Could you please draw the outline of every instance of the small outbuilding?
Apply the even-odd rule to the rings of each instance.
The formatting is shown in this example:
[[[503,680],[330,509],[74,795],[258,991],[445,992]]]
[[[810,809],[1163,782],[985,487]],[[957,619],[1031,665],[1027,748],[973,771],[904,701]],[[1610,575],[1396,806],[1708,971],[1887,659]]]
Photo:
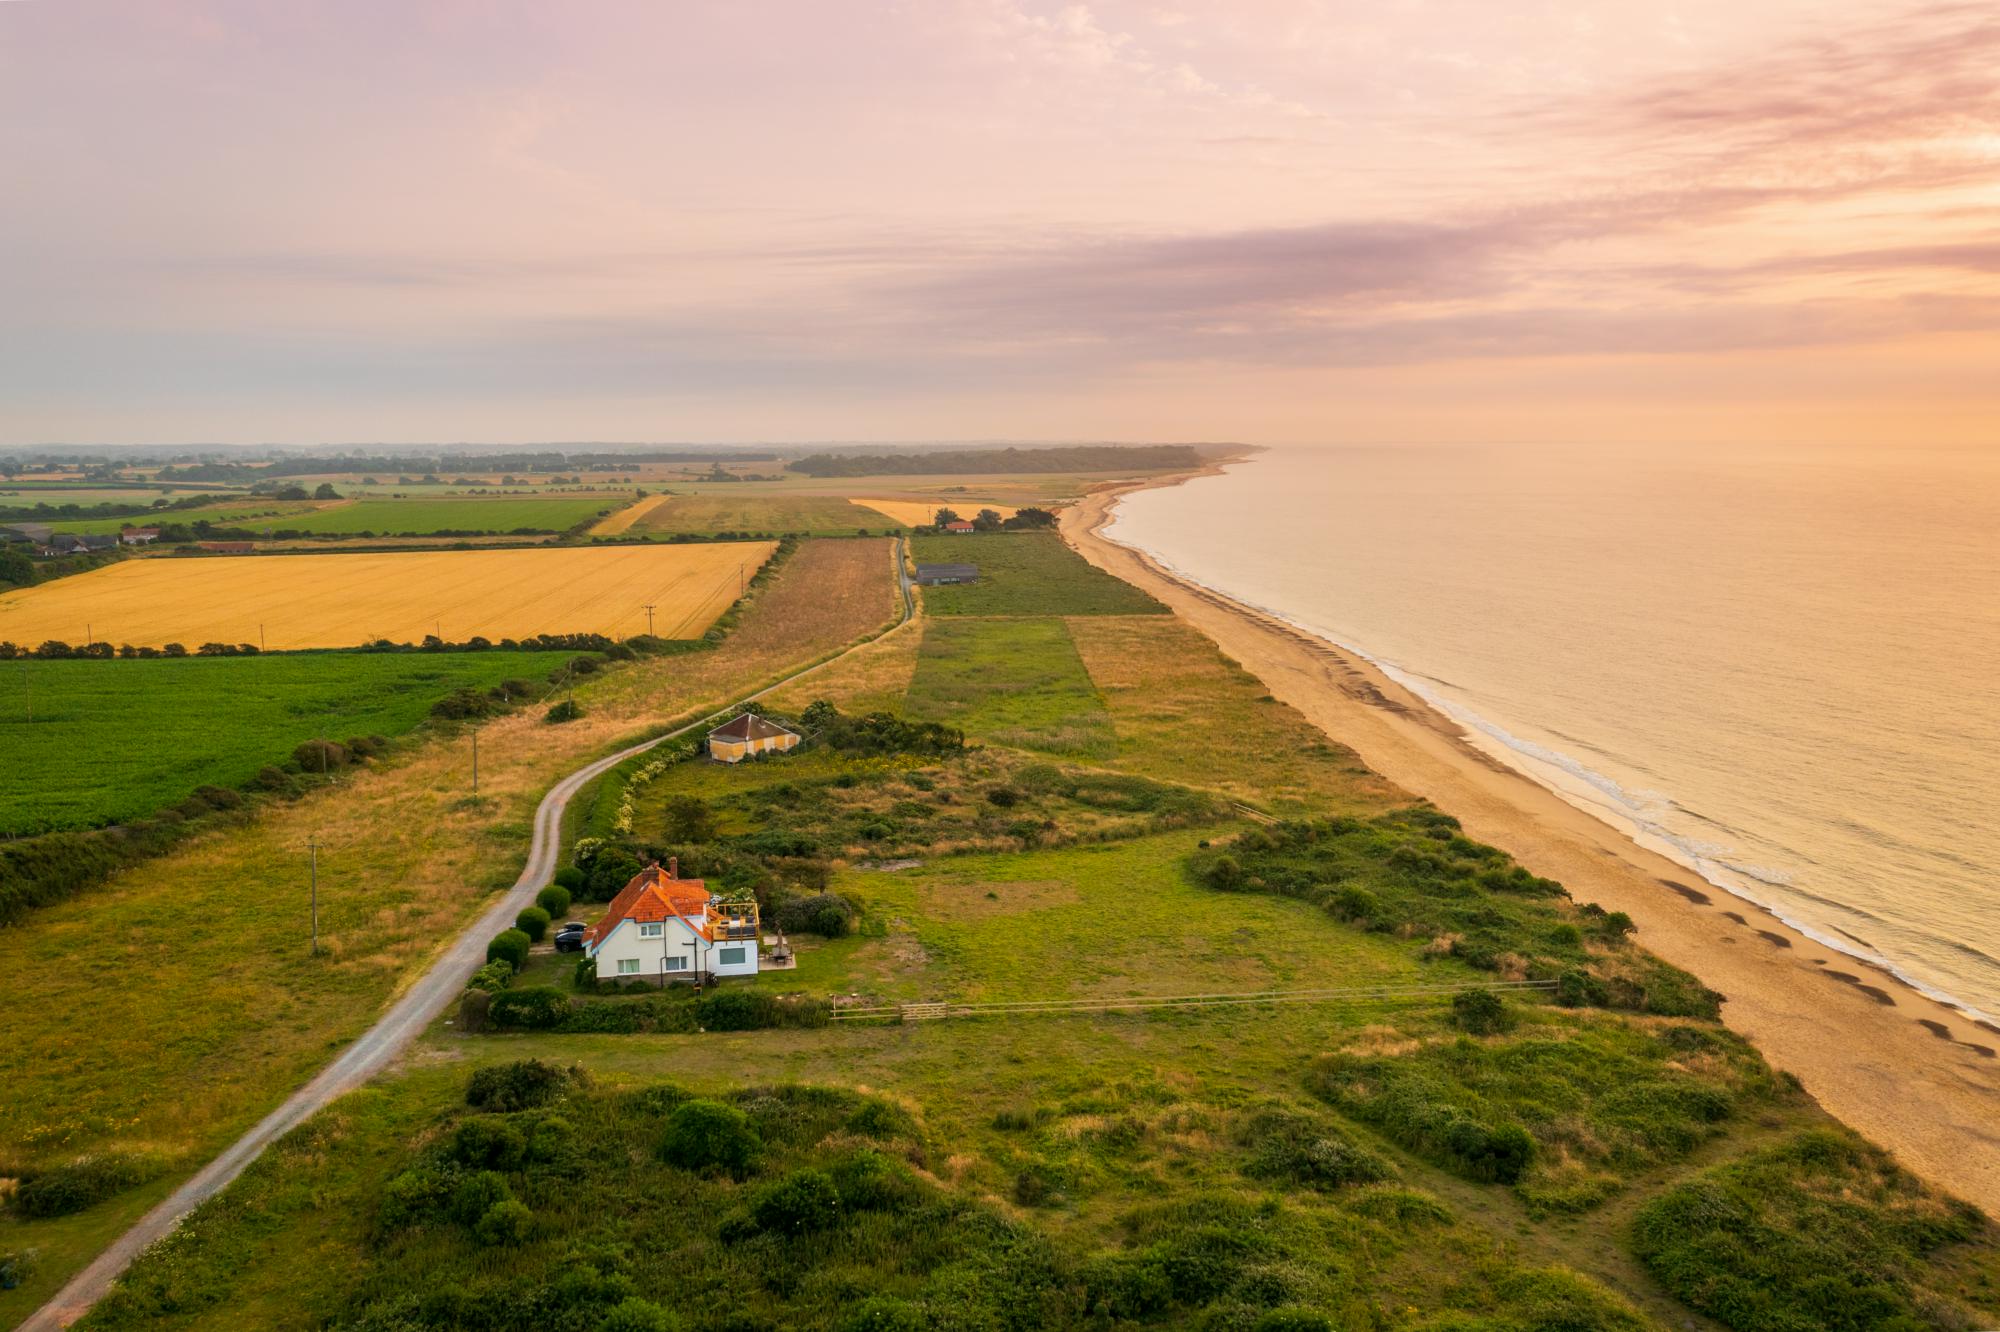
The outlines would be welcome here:
[[[920,585],[931,586],[972,583],[978,580],[978,566],[962,563],[919,563],[916,567],[915,581]]]
[[[769,753],[790,751],[802,741],[799,734],[752,713],[745,713],[710,732],[707,738],[710,757],[718,761],[732,763]]]
[[[156,527],[131,527],[120,530],[119,539],[123,544],[133,546],[151,544],[159,539],[160,529]]]
[[[944,524],[942,530],[950,534],[973,534],[978,530],[971,521],[959,520]]]

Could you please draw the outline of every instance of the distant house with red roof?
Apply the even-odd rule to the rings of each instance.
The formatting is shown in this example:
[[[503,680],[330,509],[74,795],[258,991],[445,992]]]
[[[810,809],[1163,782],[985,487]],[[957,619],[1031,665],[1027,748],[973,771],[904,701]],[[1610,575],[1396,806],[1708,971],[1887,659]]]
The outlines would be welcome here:
[[[978,531],[973,522],[962,520],[945,523],[942,530],[950,534],[971,534]]]
[[[663,869],[656,863],[645,868],[620,891],[601,918],[584,934],[584,956],[594,959],[599,980],[640,980],[662,985],[677,981],[698,982],[710,977],[755,975],[758,971],[759,919],[755,901],[722,901],[712,896],[701,879],[681,879],[676,857]]]

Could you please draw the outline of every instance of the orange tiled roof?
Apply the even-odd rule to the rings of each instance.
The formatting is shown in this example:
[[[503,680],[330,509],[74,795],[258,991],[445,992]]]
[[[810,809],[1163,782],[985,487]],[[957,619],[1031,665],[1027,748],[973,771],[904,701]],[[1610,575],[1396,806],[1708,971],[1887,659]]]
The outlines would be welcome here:
[[[585,935],[586,944],[592,948],[601,943],[625,920],[647,923],[661,922],[676,916],[682,918],[704,938],[710,937],[707,915],[710,896],[703,880],[678,878],[677,863],[664,870],[656,863],[639,872],[615,897],[600,920]]]

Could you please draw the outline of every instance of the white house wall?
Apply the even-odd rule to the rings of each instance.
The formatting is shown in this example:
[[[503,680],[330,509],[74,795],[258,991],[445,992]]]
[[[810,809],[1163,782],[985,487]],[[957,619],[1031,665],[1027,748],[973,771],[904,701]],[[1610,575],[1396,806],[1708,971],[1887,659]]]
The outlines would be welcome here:
[[[591,952],[597,964],[596,973],[600,980],[659,980],[663,973],[670,979],[694,979],[698,948],[701,953],[699,968],[703,974],[719,976],[745,976],[758,974],[758,943],[754,940],[711,942],[698,936],[682,919],[670,918],[663,922],[663,936],[655,938],[641,938],[638,921],[624,920]],[[722,949],[745,948],[744,962],[725,964],[719,960]],[[685,959],[684,969],[662,973],[662,956]],[[636,960],[639,964],[637,972],[619,972],[618,962]]]

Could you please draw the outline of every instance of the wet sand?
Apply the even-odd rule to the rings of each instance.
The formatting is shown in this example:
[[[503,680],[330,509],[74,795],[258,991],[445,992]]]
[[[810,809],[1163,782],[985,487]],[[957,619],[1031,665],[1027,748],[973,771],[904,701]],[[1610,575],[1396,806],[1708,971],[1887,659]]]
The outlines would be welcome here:
[[[1706,884],[1691,884],[1688,869],[1639,845],[1476,747],[1460,728],[1368,663],[1284,622],[1174,576],[1148,557],[1101,534],[1119,497],[1136,489],[1191,480],[1194,475],[1106,487],[1062,511],[1062,533],[1089,561],[1152,592],[1330,736],[1353,748],[1372,769],[1460,819],[1470,835],[1506,850],[1537,873],[1561,880],[1576,898],[1626,912],[1636,921],[1640,943],[1727,996],[1723,1020],[1756,1044],[1775,1067],[1794,1073],[1829,1112],[1894,1153],[1908,1168],[2000,1216],[2000,1032],[1924,996],[1887,973],[1826,948],[1756,906]]]

